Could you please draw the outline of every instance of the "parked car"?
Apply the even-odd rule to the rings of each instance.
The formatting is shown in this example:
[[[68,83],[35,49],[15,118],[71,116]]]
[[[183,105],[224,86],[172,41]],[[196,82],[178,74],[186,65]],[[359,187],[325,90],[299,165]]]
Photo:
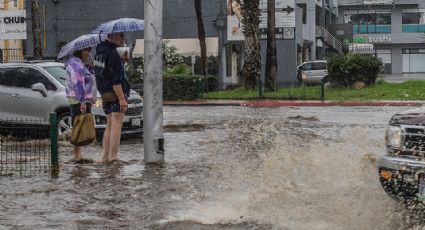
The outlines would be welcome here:
[[[378,161],[378,168],[380,181],[384,189],[391,197],[399,199],[406,199],[420,201],[425,201],[425,112],[425,108],[419,108],[395,114],[391,119],[385,135],[387,154]]]
[[[71,121],[70,111],[65,89],[65,75],[66,71],[63,63],[55,62],[20,62],[18,63],[8,63],[0,64],[0,119],[29,122],[34,121],[42,122],[49,125],[49,117],[51,112],[56,112],[58,119],[58,129],[59,135],[69,132],[72,126]],[[124,120],[122,134],[143,134],[143,101],[140,95],[136,92],[132,90],[128,102],[128,110],[125,115]],[[102,103],[99,94],[96,103],[92,108],[92,112],[95,117],[95,128],[100,138],[106,126],[106,116],[102,108]]]
[[[327,70],[327,62],[324,60],[316,60],[318,61],[313,61],[305,62],[301,64],[297,67],[297,79],[302,82],[308,84],[320,84],[327,81],[326,77],[328,73]]]

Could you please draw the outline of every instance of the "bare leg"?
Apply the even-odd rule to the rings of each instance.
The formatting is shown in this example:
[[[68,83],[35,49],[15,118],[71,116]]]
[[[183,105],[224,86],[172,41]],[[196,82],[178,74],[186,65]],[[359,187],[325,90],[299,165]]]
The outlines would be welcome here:
[[[113,112],[111,118],[111,127],[109,135],[109,161],[112,161],[117,159],[118,150],[120,143],[122,125],[123,123],[124,113],[117,112]]]
[[[75,146],[74,144],[74,160],[81,160],[82,158],[81,151],[81,147],[79,146]]]
[[[107,124],[104,133],[102,143],[102,155],[100,161],[100,163],[105,163],[109,162],[109,152],[110,140],[111,122],[111,116],[113,115],[107,115]]]

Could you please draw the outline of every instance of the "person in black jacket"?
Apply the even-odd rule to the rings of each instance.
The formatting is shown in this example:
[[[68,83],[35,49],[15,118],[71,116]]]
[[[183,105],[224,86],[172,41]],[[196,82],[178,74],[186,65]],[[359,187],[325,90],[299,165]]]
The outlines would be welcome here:
[[[99,44],[96,48],[96,54],[94,59],[95,73],[97,88],[102,98],[103,109],[107,117],[107,125],[104,133],[102,145],[103,147],[100,162],[105,163],[111,162],[117,160],[118,150],[120,143],[121,132],[124,115],[128,109],[127,99],[130,93],[130,88],[128,80],[125,74],[123,64],[120,56],[118,53],[116,48],[124,45],[124,33],[115,33],[113,34],[108,34],[107,40]]]

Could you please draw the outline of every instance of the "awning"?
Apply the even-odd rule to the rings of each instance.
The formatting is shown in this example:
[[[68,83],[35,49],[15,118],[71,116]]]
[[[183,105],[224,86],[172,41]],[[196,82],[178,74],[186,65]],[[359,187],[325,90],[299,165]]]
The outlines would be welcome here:
[[[200,56],[200,50],[199,39],[195,38],[190,38],[186,39],[165,39],[169,41],[169,44],[177,48],[179,54],[186,56],[196,55]],[[206,38],[207,56],[218,56],[218,43],[219,41],[217,37],[213,37],[211,38]],[[135,58],[143,57],[144,51],[144,39],[137,39],[133,52],[132,56]]]

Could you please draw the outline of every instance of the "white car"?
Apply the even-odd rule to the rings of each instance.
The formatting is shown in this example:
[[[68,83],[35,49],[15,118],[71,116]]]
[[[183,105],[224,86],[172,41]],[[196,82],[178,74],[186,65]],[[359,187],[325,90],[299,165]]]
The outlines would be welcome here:
[[[63,63],[55,62],[19,62],[0,64],[0,119],[6,119],[12,121],[26,121],[26,123],[33,121],[38,121],[37,124],[41,123],[49,124],[49,117],[51,112],[56,112],[58,119],[58,131],[59,135],[69,131],[72,126],[69,106],[65,86],[65,75],[66,71]],[[128,102],[128,110],[125,115],[123,125],[122,134],[143,134],[143,101],[140,95],[132,89],[130,95]],[[102,103],[99,95],[96,103],[92,108],[92,112],[95,117],[95,125],[98,137],[101,137],[106,125],[106,116],[102,108]]]

